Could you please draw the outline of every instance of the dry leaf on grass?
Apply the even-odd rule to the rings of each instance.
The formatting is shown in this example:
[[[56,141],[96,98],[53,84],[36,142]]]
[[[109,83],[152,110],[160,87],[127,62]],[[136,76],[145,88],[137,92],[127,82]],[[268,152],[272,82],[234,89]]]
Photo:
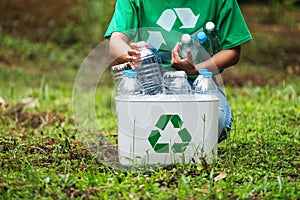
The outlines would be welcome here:
[[[39,105],[39,100],[34,98],[23,98],[25,99],[21,99],[20,102],[21,104],[26,105],[26,107],[30,108],[34,108],[39,107],[40,103]]]
[[[111,132],[110,135],[113,136],[118,136],[118,133],[116,132]]]
[[[219,174],[219,175],[214,178],[215,183],[216,182],[226,178],[227,174],[226,172],[223,172]]]

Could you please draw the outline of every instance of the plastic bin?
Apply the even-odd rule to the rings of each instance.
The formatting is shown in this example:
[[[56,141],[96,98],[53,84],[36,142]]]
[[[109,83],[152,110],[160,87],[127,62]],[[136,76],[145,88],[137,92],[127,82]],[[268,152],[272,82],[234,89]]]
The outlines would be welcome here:
[[[218,98],[212,99],[196,99],[195,95],[174,96],[172,95],[157,95],[153,96],[138,96],[128,99],[120,97],[116,97],[116,106],[118,118],[118,156],[120,164],[124,166],[141,165],[167,165],[177,163],[185,163],[192,162],[199,163],[202,158],[210,159],[217,156],[218,124]]]

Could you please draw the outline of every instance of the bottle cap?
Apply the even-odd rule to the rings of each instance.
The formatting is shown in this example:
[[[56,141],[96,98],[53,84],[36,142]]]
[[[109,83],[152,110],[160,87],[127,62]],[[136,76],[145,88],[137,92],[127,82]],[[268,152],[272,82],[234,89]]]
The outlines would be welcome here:
[[[202,68],[198,70],[198,73],[202,75],[204,74],[202,73],[209,71],[206,69]]]
[[[181,42],[186,44],[191,42],[191,36],[188,34],[183,34],[181,38]]]
[[[205,27],[207,31],[213,31],[215,28],[215,24],[212,22],[207,22]]]
[[[212,77],[212,72],[206,71],[207,72],[203,72],[203,76],[206,77]]]
[[[197,35],[197,40],[201,43],[205,42],[207,38],[206,34],[203,32],[199,32]]]
[[[133,70],[124,70],[123,73],[124,76],[127,76],[128,72]]]
[[[128,70],[127,75],[129,77],[136,77],[137,76],[137,72],[136,71]]]

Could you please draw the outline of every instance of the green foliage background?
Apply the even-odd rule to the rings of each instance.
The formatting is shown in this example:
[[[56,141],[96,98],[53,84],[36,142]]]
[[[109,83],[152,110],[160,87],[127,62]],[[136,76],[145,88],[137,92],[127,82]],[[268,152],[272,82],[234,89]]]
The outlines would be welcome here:
[[[87,45],[102,41],[103,34],[113,11],[115,2],[111,0],[72,0],[56,1],[46,0],[42,1],[36,0],[29,0],[25,1],[19,0],[4,0],[0,2],[0,22],[3,32],[16,36],[24,36],[34,41],[45,42],[52,41],[60,45],[69,45],[78,42],[83,42]]]

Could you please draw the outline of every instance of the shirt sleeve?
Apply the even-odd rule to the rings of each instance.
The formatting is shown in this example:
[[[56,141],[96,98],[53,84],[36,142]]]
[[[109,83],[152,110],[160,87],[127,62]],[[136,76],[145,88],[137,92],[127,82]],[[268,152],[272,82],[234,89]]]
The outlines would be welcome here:
[[[116,3],[115,10],[112,19],[104,36],[106,38],[110,38],[111,34],[114,32],[121,32],[128,36],[129,40],[135,37],[135,33],[137,28],[138,28],[138,19],[137,15],[138,11],[138,8],[134,2],[135,1],[129,0],[117,0]]]
[[[252,39],[251,33],[250,32],[247,26],[241,11],[238,4],[236,0],[224,0],[223,4],[220,10],[218,15],[219,19],[218,21],[217,28],[219,31],[221,43],[221,50],[223,50],[233,48],[242,44]]]

